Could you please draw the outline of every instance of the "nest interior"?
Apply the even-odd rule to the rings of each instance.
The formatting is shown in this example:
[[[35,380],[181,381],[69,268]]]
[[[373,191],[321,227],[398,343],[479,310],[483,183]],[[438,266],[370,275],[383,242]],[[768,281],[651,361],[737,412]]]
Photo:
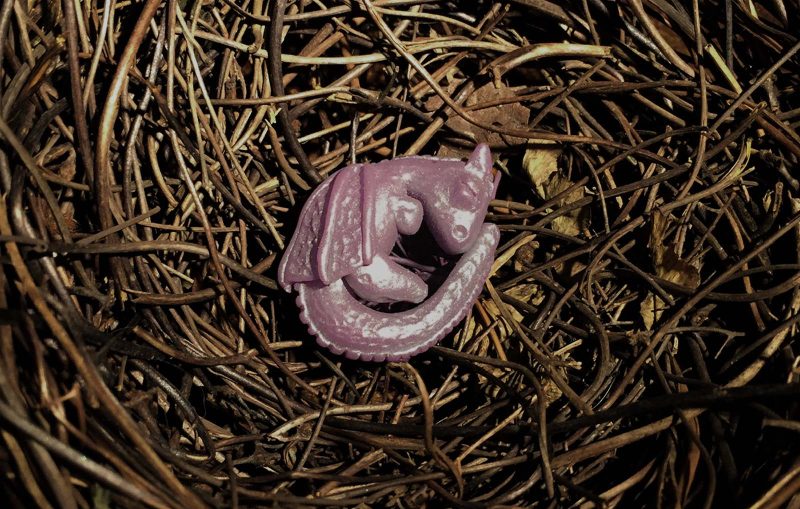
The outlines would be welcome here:
[[[799,320],[800,314],[800,134],[799,0],[515,0],[511,1],[363,0],[344,2],[264,0],[2,1],[0,16],[0,485],[8,507],[431,507],[623,507],[800,506]],[[487,217],[503,231],[493,272],[467,318],[437,346],[406,363],[353,363],[318,347],[298,318],[293,296],[276,287],[276,268],[305,200],[319,182],[342,165],[413,154],[465,157],[479,141],[490,145],[503,180]]]

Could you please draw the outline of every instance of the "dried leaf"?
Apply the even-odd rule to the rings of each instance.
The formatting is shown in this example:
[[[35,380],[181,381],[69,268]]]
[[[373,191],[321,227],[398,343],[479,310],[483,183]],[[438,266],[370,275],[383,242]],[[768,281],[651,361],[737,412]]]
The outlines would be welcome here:
[[[665,237],[668,224],[666,217],[657,209],[652,215],[650,237],[648,243],[648,247],[655,256],[660,256],[659,248],[663,247],[663,242]],[[655,262],[656,266],[660,263],[658,258]]]
[[[551,223],[551,229],[556,232],[566,234],[564,235],[576,236],[580,234],[581,230],[579,226],[579,223],[576,217],[564,216],[560,216]]]
[[[687,56],[691,54],[683,38],[670,26],[656,16],[651,16],[651,20],[664,39],[678,53]]]
[[[573,186],[573,182],[557,173],[548,181],[544,189],[544,193],[543,198],[548,199],[555,197]],[[583,187],[578,187],[558,200],[558,204],[561,205],[573,202],[583,197],[585,192]]]
[[[497,88],[493,83],[488,83],[473,92],[467,100],[465,106],[471,118],[484,125],[495,126],[508,129],[523,130],[527,129],[530,113],[528,108],[515,99],[516,95],[513,90],[505,87]],[[465,134],[472,137],[476,143],[487,143],[493,146],[511,146],[525,143],[527,139],[507,136],[475,126],[453,112],[445,124],[454,131]],[[437,155],[444,157],[467,157],[472,150],[461,147],[443,146]],[[430,112],[441,107],[442,101],[440,97],[434,96],[425,103]],[[447,87],[448,93],[452,94],[461,82],[454,81]],[[490,106],[480,107],[485,104]]]
[[[561,153],[561,149],[552,146],[539,144],[529,144],[527,149],[523,158],[523,166],[529,177],[531,182],[539,196],[545,198],[545,191],[544,186],[549,181],[552,174],[557,171],[558,158]]]
[[[544,301],[545,296],[540,286],[532,283],[524,283],[515,286],[507,290],[505,293],[510,296],[520,301],[529,303],[535,306],[540,304]]]
[[[546,405],[553,403],[559,399],[562,395],[562,391],[558,388],[554,382],[548,378],[542,384],[542,388]]]
[[[61,238],[61,232],[52,211],[46,201],[38,196],[34,196],[31,200],[31,207],[36,210],[38,214],[42,217],[49,234],[56,238]],[[75,234],[78,225],[75,216],[75,207],[73,203],[68,201],[63,201],[59,207],[63,222],[71,234]]]
[[[512,325],[507,323],[505,319],[501,315],[500,311],[493,300],[488,300],[483,303],[489,316],[497,317],[500,322],[495,329],[496,332],[501,341],[510,335],[514,333]],[[520,322],[524,321],[524,316],[513,306],[506,305],[506,307],[515,321]]]
[[[679,258],[672,247],[667,248],[662,248],[661,263],[656,266],[656,274],[661,278],[674,283],[693,289],[698,288],[700,281],[700,276],[698,266],[689,263]]]
[[[490,277],[493,275],[512,258],[515,257],[516,253],[522,248],[528,246],[535,237],[535,235],[531,234],[525,236],[508,249],[498,255],[494,263],[490,272]]]
[[[551,230],[571,236],[577,236],[588,226],[588,220],[585,209],[581,209],[573,210],[553,220],[551,224]],[[544,187],[544,193],[543,198],[549,199],[558,195],[573,186],[573,182],[557,173],[555,173]],[[584,187],[578,187],[558,200],[558,207],[570,204],[584,197],[585,193]]]
[[[691,263],[681,259],[675,250],[672,243],[667,240],[667,232],[669,228],[669,218],[657,211],[652,216],[652,225],[648,246],[650,250],[656,275],[660,278],[692,289],[698,288],[700,281],[699,261],[695,260]],[[640,303],[640,314],[646,329],[650,331],[654,323],[660,319],[666,304],[662,299],[649,291],[647,297]]]
[[[662,315],[665,303],[662,299],[649,291],[647,295],[640,304],[640,315],[643,321],[646,330],[652,330],[653,325],[660,317]]]
[[[92,484],[90,491],[92,498],[92,507],[96,509],[108,509],[112,506],[110,504],[112,492],[98,484]]]
[[[697,288],[700,282],[699,261],[694,261],[692,265],[681,259],[675,250],[672,243],[666,240],[670,219],[657,211],[652,215],[652,227],[648,246],[651,252],[656,275],[661,278],[693,289]]]
[[[701,456],[700,449],[694,441],[690,441],[686,455],[686,460],[683,466],[679,485],[682,486],[681,495],[684,501],[688,500],[693,485],[696,481],[697,469]],[[696,436],[700,436],[701,432],[699,423],[697,419],[691,419],[684,424],[694,431]],[[687,390],[685,386],[679,386],[679,391],[685,393]]]

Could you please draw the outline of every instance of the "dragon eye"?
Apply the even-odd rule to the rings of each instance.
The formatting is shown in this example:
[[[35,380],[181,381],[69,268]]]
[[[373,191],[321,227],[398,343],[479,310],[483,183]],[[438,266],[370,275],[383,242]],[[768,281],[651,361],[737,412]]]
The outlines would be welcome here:
[[[452,197],[453,205],[459,208],[465,208],[469,209],[478,205],[478,199],[480,195],[480,190],[478,183],[470,181],[464,181],[457,183],[452,192]]]

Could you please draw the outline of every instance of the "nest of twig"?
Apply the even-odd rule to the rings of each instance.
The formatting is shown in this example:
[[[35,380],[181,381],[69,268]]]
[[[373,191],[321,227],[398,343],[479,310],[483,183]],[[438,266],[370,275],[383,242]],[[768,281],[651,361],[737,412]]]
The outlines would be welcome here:
[[[795,0],[685,0],[446,2],[433,0],[259,1],[5,2],[0,9],[0,191],[0,481],[5,507],[385,507],[798,506],[800,274],[800,153],[799,2]],[[298,319],[292,296],[276,289],[275,269],[304,202],[319,180],[343,165],[417,153],[462,157],[478,142],[488,142],[504,179],[488,216],[503,232],[494,271],[467,319],[436,347],[404,364],[352,363],[318,348]]]

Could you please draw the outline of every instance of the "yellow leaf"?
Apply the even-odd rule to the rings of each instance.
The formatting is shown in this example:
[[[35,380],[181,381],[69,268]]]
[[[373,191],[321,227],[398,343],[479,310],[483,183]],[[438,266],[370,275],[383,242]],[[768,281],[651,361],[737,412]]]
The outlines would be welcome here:
[[[645,298],[640,304],[640,315],[643,321],[646,330],[652,330],[653,325],[660,317],[663,312],[663,308],[664,302],[658,297],[651,292],[649,292]]]
[[[545,184],[549,181],[552,174],[557,171],[558,158],[561,153],[560,149],[555,147],[539,144],[529,144],[527,149],[523,158],[523,166],[536,190],[540,197],[545,198]]]

